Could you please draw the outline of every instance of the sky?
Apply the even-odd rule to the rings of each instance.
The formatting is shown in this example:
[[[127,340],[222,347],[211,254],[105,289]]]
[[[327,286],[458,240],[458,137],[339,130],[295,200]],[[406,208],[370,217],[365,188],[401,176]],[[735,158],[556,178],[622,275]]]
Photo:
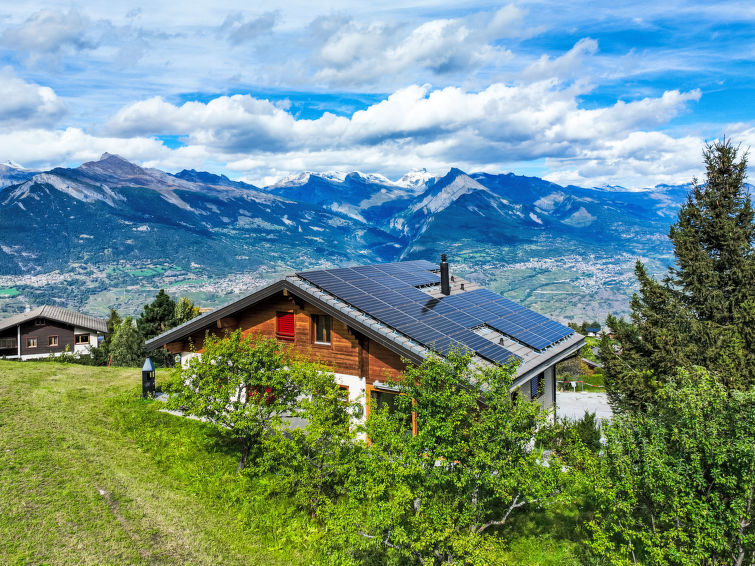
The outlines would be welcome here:
[[[685,183],[703,175],[701,154],[705,143],[726,136],[746,149],[755,145],[755,2],[522,2],[516,3],[411,1],[254,3],[219,0],[212,2],[48,2],[14,3],[4,0],[0,16],[0,161],[12,161],[34,169],[79,165],[109,151],[149,167],[175,172],[185,168],[210,171],[263,186],[303,171],[357,171],[382,174],[393,180],[418,167],[440,175],[450,168],[538,176],[563,185],[644,187]]]

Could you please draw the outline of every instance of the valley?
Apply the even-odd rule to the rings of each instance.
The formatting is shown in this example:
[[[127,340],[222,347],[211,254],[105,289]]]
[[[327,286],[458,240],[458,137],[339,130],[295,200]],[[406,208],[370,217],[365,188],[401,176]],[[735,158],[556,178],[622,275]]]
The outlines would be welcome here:
[[[55,304],[104,316],[111,306],[123,314],[136,313],[162,287],[175,296],[188,296],[203,307],[216,307],[292,271],[418,258],[434,260],[446,252],[455,272],[559,321],[604,318],[608,313],[625,314],[635,287],[633,269],[638,258],[659,276],[673,260],[667,231],[688,188],[663,186],[641,191],[564,187],[533,177],[464,172],[456,168],[437,178],[419,169],[394,182],[378,175],[304,173],[263,189],[206,172],[183,171],[174,175],[153,169],[145,169],[109,153],[100,159],[73,169],[57,168],[47,172],[13,171],[10,180],[0,175],[0,271],[0,316],[22,311],[26,305]]]

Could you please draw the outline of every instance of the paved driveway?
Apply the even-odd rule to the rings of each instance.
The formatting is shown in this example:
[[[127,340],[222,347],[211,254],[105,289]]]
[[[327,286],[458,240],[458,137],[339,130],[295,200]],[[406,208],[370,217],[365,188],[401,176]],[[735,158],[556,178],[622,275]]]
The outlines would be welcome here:
[[[558,418],[567,418],[571,420],[575,420],[583,417],[585,411],[594,412],[598,419],[606,418],[610,419],[612,416],[612,412],[607,400],[606,394],[597,392],[577,392],[559,391],[556,396],[557,404],[557,411],[556,413]]]

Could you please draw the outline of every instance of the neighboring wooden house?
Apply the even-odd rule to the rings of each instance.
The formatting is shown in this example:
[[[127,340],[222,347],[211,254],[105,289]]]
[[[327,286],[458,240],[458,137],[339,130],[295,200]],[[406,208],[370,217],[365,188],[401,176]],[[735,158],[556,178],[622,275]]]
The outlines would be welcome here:
[[[0,357],[23,360],[47,357],[51,355],[59,355],[67,350],[79,354],[89,354],[92,348],[96,348],[107,332],[107,322],[103,319],[52,306],[42,306],[21,314],[0,320]]]
[[[353,400],[371,398],[387,403],[395,392],[385,384],[387,377],[399,377],[405,369],[405,360],[418,364],[434,351],[444,355],[457,346],[474,352],[475,361],[482,364],[501,364],[516,358],[520,360],[511,392],[529,398],[535,398],[547,408],[555,403],[555,363],[577,354],[585,339],[573,330],[467,281],[450,275],[444,258],[439,267],[424,260],[298,273],[287,277],[223,307],[202,315],[147,342],[147,350],[164,347],[186,364],[190,357],[201,354],[206,333],[220,336],[240,328],[244,335],[258,333],[287,344],[295,351],[332,368],[338,381]]]

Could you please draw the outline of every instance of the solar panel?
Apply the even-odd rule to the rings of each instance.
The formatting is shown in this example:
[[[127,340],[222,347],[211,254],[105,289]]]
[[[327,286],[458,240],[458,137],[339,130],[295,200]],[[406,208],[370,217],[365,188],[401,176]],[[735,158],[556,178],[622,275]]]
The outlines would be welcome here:
[[[420,343],[445,355],[455,347],[463,347],[497,363],[508,361],[514,355],[505,348],[469,330],[485,324],[514,339],[535,349],[542,349],[570,334],[572,330],[486,289],[477,289],[441,298],[431,297],[416,287],[438,283],[437,265],[424,260],[298,273],[300,277],[341,299]]]

